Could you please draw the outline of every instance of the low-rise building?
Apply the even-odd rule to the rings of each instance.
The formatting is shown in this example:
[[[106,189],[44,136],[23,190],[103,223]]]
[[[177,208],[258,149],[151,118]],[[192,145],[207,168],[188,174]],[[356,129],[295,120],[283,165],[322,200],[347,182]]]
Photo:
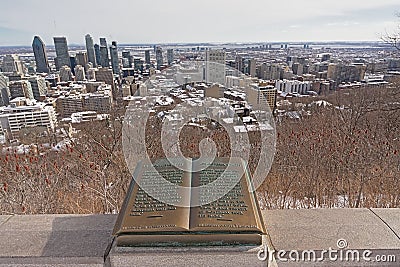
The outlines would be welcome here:
[[[20,97],[32,99],[34,99],[34,97],[31,84],[29,81],[25,80],[21,80],[17,81],[13,81],[9,83],[9,89],[11,97],[11,99],[17,98]]]
[[[258,84],[253,84],[246,90],[247,98],[247,102],[251,105],[258,106],[264,104],[264,103],[268,105],[272,113],[273,112],[274,112],[276,108],[277,89],[272,85],[261,86]]]
[[[275,86],[277,90],[285,93],[292,93],[307,94],[307,90],[308,91],[312,90],[312,82],[310,81],[287,80],[286,80],[280,80],[276,81]]]
[[[98,113],[109,113],[111,110],[113,101],[112,94],[111,86],[107,85],[103,85],[98,88],[96,92],[88,93],[81,93],[74,91],[69,92],[63,95],[58,97],[57,102],[57,111],[60,117],[64,118],[69,117],[74,113],[85,111],[94,111]]]
[[[0,122],[1,128],[6,134],[9,140],[16,139],[18,138],[18,134],[22,128],[33,127],[47,127],[49,130],[54,131],[57,125],[57,120],[55,111],[52,106],[48,106],[44,103],[40,103],[33,100],[22,98],[17,98],[10,101],[10,106],[1,108],[0,111]]]

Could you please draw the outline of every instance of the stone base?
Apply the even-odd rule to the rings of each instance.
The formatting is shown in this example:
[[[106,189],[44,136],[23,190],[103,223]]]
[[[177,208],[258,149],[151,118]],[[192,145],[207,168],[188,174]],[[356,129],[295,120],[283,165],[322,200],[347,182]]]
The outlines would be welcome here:
[[[162,266],[221,266],[261,266],[265,267],[266,263],[259,260],[257,255],[262,246],[210,246],[192,247],[188,246],[184,247],[117,247],[114,241],[114,244],[107,259],[108,266]]]

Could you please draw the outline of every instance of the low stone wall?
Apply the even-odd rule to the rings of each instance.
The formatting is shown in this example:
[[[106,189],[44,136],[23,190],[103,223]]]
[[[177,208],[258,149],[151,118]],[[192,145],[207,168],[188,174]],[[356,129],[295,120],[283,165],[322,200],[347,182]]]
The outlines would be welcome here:
[[[117,215],[43,215],[21,216],[0,216],[0,266],[194,266],[354,266],[400,266],[400,209],[315,209],[313,210],[278,210],[262,211],[268,234],[265,238],[264,247],[270,252],[275,249],[275,256],[271,262],[258,260],[258,253],[261,258],[266,254],[259,253],[261,247],[215,247],[185,248],[118,248],[113,245],[112,231]],[[347,251],[360,253],[360,261],[344,260]],[[301,258],[315,253],[316,257],[309,260]],[[366,262],[361,256],[366,251],[369,255]],[[386,260],[385,262],[377,262],[377,255]],[[336,250],[332,258],[327,253]],[[327,250],[321,259],[321,252]]]

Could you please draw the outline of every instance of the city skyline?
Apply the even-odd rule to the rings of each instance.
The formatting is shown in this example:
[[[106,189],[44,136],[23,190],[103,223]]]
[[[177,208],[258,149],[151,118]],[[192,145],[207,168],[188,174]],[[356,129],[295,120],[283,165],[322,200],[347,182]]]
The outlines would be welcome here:
[[[217,2],[209,0],[203,1],[199,4],[180,0],[164,1],[156,0],[149,3],[144,1],[135,3],[125,0],[115,1],[111,7],[106,1],[89,1],[79,2],[75,0],[57,3],[47,0],[37,3],[25,0],[4,0],[2,4],[3,15],[0,21],[0,46],[15,45],[30,45],[33,36],[40,35],[46,44],[52,44],[52,36],[67,36],[69,44],[85,44],[85,34],[90,33],[96,40],[101,36],[123,43],[185,43],[208,42],[263,42],[286,41],[377,41],[383,33],[396,31],[399,20],[395,15],[400,9],[400,4],[395,0],[376,1],[366,0],[324,2],[315,0],[287,3],[258,0],[251,0],[243,4],[233,4],[229,1],[223,0]]]

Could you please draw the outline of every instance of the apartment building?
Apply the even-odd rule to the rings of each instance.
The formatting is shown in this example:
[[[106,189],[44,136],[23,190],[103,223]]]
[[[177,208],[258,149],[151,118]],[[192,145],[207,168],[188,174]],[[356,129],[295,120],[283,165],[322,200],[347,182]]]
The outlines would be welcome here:
[[[55,111],[52,106],[47,106],[43,103],[38,102],[23,98],[17,98],[10,101],[10,106],[1,108],[0,111],[0,122],[1,128],[6,134],[10,140],[18,138],[18,133],[22,128],[33,127],[47,127],[49,130],[54,131],[57,125],[57,120]]]

